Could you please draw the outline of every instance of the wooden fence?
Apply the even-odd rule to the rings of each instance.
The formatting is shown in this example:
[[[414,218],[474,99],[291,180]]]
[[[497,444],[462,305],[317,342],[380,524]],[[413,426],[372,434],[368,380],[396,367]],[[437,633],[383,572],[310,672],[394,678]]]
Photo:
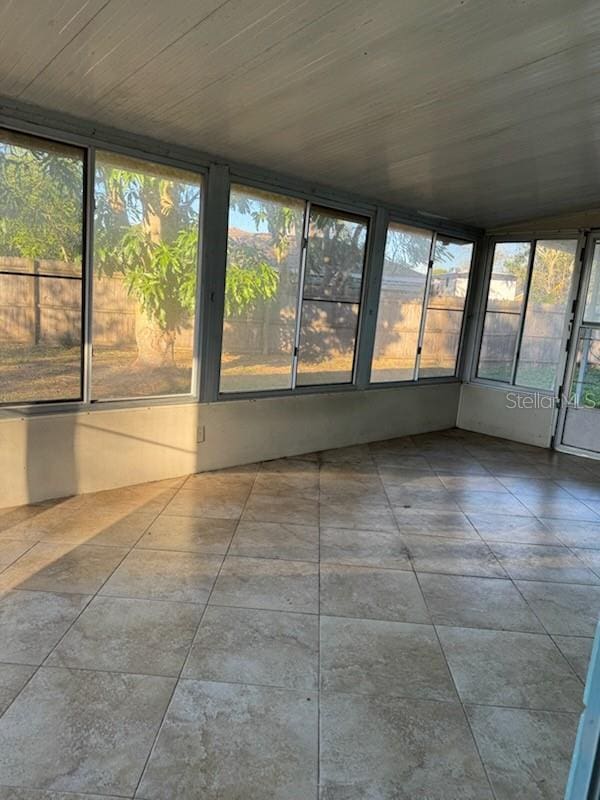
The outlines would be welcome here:
[[[58,261],[1,258],[0,270],[14,270],[16,274],[0,274],[0,343],[23,344],[77,344],[81,337],[82,283],[80,266]],[[295,327],[295,298],[291,290],[282,292],[277,300],[258,304],[243,316],[225,322],[224,349],[228,354],[257,356],[276,354],[291,349]],[[94,345],[110,347],[135,347],[135,330],[138,302],[128,292],[122,276],[96,278],[93,289],[94,327]],[[421,316],[420,302],[406,302],[406,294],[387,289],[380,304],[376,350],[377,357],[402,361],[413,357]],[[352,349],[356,327],[356,307],[320,303],[317,307],[306,307],[304,339],[311,350],[337,350],[342,352]],[[541,364],[555,364],[564,318],[553,306],[538,305],[530,308],[527,320],[525,360]],[[425,345],[428,357],[434,361],[454,352],[460,331],[461,314],[451,309],[429,312]],[[498,315],[488,318],[482,360],[487,363],[502,363],[507,352],[511,352],[514,333],[509,317]],[[178,343],[181,347],[192,347],[193,332],[191,323],[179,334]]]
[[[529,304],[521,352],[521,362],[529,362],[540,366],[555,367],[560,353],[565,321],[564,314],[556,310],[556,306],[541,304]],[[482,344],[481,355],[481,364],[488,368],[506,363],[507,359],[511,360],[515,349],[519,317],[515,315],[497,314],[488,314],[486,321],[485,334]]]
[[[77,345],[81,338],[81,315],[83,284],[80,267],[59,261],[38,260],[34,261],[14,258],[1,258],[0,270],[15,270],[15,274],[0,274],[0,343],[20,344]],[[129,293],[121,275],[110,277],[103,276],[94,281],[93,292],[94,322],[94,343],[99,346],[135,346],[135,327],[139,304]],[[177,343],[182,347],[192,347],[193,330],[191,325],[181,330]]]

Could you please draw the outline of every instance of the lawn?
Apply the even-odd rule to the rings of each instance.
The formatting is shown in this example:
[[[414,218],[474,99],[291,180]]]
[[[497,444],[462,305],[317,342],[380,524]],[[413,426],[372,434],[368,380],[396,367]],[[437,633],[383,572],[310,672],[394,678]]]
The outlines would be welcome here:
[[[48,346],[2,345],[0,349],[0,402],[7,403],[64,400],[75,400],[81,398],[80,379],[81,352],[79,347]],[[105,348],[95,347],[94,351],[92,372],[93,378],[93,397],[97,399],[148,396],[167,394],[186,394],[190,393],[192,355],[191,350],[181,348],[176,351],[176,367],[151,370],[135,367],[137,352],[135,347],[121,348]]]

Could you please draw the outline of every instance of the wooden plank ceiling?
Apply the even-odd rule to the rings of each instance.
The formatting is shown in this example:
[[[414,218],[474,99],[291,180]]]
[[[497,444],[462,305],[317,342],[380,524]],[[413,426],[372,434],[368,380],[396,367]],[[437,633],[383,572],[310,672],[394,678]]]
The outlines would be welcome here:
[[[590,0],[86,0],[0,0],[0,96],[167,141],[469,223],[487,226],[599,205],[600,183],[596,160],[600,144],[600,4]]]

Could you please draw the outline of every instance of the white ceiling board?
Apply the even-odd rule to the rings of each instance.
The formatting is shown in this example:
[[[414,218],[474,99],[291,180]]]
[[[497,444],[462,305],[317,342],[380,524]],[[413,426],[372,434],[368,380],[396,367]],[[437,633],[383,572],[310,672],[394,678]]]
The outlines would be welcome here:
[[[0,5],[0,74],[3,92],[10,96],[16,96],[26,89],[58,58],[63,55],[65,50],[108,4],[110,0],[29,0],[4,0]]]
[[[587,0],[256,0],[65,0],[0,2],[0,95],[267,169],[485,227],[600,204],[600,180],[596,166],[600,135],[600,4]]]

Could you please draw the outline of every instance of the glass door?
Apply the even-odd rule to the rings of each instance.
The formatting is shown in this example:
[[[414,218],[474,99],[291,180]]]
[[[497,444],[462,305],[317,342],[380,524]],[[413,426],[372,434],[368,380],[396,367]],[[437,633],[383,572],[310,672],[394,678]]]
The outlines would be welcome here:
[[[571,343],[558,428],[558,443],[565,447],[600,455],[600,231],[591,236],[581,283],[581,296]]]

